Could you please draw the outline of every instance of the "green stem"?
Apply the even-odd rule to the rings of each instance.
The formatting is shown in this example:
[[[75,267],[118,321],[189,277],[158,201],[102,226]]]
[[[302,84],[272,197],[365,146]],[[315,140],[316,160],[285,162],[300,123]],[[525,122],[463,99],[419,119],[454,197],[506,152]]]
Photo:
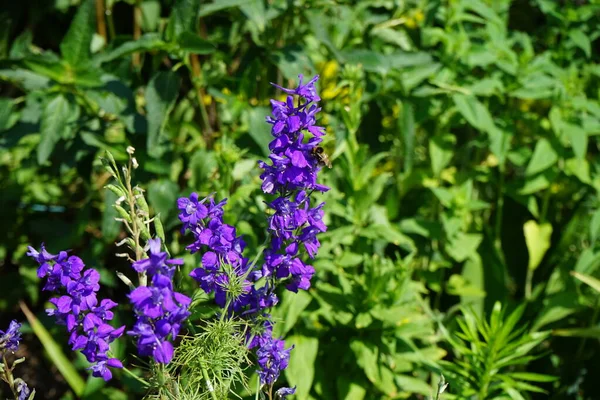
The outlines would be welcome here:
[[[205,382],[213,400],[218,400],[218,399],[213,386],[209,378],[208,372],[207,371],[203,364],[201,366],[203,376],[205,380]]]
[[[123,371],[127,374],[141,383],[145,386],[149,386],[149,383],[143,379],[136,375],[126,367],[123,367]]]
[[[527,272],[525,286],[525,299],[528,300],[531,298],[532,290],[533,269],[529,268],[527,268]]]
[[[500,177],[498,185],[498,196],[496,210],[495,233],[495,240],[498,248],[501,249],[501,231],[503,214],[504,198],[503,194],[505,178],[503,169],[500,167]]]
[[[2,359],[3,357],[4,369],[4,374],[7,382],[14,396],[15,400],[18,399],[18,395],[17,390],[14,384],[14,379],[12,375],[12,368],[9,368],[7,359],[6,358],[6,354],[3,354]]]

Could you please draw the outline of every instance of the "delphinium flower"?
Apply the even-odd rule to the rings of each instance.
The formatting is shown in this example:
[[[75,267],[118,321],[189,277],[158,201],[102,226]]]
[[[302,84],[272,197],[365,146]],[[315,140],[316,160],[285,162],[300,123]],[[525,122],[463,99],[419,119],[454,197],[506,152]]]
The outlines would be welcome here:
[[[0,368],[0,378],[10,385],[11,390],[16,400],[25,400],[29,399],[32,393],[27,384],[20,378],[14,378],[13,373],[14,367],[19,363],[24,361],[24,358],[14,361],[10,366],[6,356],[7,352],[15,353],[18,349],[21,338],[21,331],[20,333],[21,324],[14,320],[13,320],[6,331],[0,330],[0,360],[2,361],[2,365]]]
[[[114,315],[110,310],[118,304],[108,298],[98,301],[97,293],[100,288],[99,281],[100,277],[99,272],[92,268],[86,269],[82,260],[75,256],[69,256],[66,251],[62,251],[57,255],[49,254],[42,244],[40,252],[30,246],[27,254],[36,260],[39,264],[38,277],[47,278],[44,289],[62,295],[49,300],[56,308],[47,310],[48,315],[55,317],[58,324],[65,325],[70,334],[69,342],[73,350],[80,350],[90,363],[93,376],[102,378],[107,381],[112,378],[112,373],[108,367],[117,368],[123,367],[119,359],[109,357],[110,344],[123,334],[125,327],[114,328],[107,322],[112,320]]]
[[[231,300],[231,310],[238,311],[252,302],[250,294],[251,288],[251,282],[246,279],[248,264],[248,260],[242,256],[246,243],[237,235],[234,227],[223,222],[223,207],[226,203],[226,199],[216,204],[211,196],[199,201],[197,193],[192,193],[189,198],[182,197],[178,201],[179,217],[183,224],[183,231],[190,231],[194,236],[194,242],[186,248],[193,253],[203,250],[201,266],[193,270],[190,274],[207,294],[215,292],[215,302],[222,308],[226,306],[227,302],[228,288]],[[237,290],[232,290],[232,286],[237,283]],[[231,282],[235,278],[238,282]]]
[[[273,116],[266,119],[271,124],[274,139],[269,146],[271,163],[260,161],[263,192],[276,197],[267,204],[270,210],[268,220],[269,245],[264,254],[264,263],[258,268],[252,267],[242,255],[245,245],[241,237],[237,237],[235,228],[223,222],[223,206],[226,200],[216,203],[211,196],[201,200],[196,193],[178,200],[179,217],[183,224],[183,232],[190,231],[194,236],[194,242],[187,247],[192,253],[202,252],[201,265],[190,274],[206,293],[215,293],[215,302],[223,308],[231,301],[231,312],[237,312],[254,324],[262,327],[262,332],[249,336],[248,345],[250,349],[256,348],[261,383],[271,388],[281,373],[288,365],[291,348],[286,349],[283,340],[272,337],[272,322],[264,320],[263,310],[273,307],[278,300],[274,292],[279,283],[284,283],[287,289],[295,292],[308,289],[315,269],[303,261],[301,257],[303,248],[310,258],[314,258],[320,245],[316,235],[327,230],[323,220],[323,203],[313,206],[311,202],[312,192],[326,192],[329,188],[317,182],[317,174],[322,167],[317,149],[325,132],[324,128],[316,125],[316,115],[320,110],[316,103],[319,99],[315,86],[318,76],[303,84],[301,75],[299,86],[295,89],[288,89],[273,85],[288,94],[285,102],[271,100]],[[294,389],[282,388],[275,393],[281,398],[294,393]],[[237,293],[232,293],[232,279],[239,280]]]
[[[16,352],[18,348],[21,338],[21,334],[20,330],[21,326],[16,320],[11,321],[7,330],[5,331],[0,330],[0,353],[4,353],[6,351]]]
[[[148,240],[149,248],[149,258],[138,261],[133,264],[133,268],[138,272],[146,272],[149,278],[150,285],[137,287],[128,295],[133,306],[137,320],[132,330],[126,333],[137,338],[138,353],[142,356],[152,356],[156,362],[165,364],[171,361],[174,351],[171,341],[175,339],[179,332],[181,325],[190,314],[188,308],[191,302],[190,298],[173,290],[173,279],[176,266],[183,264],[183,260],[177,259],[168,259],[168,254],[161,251],[161,239],[152,239]]]
[[[307,290],[310,286],[310,281],[314,273],[314,268],[304,263],[300,257],[303,247],[310,258],[314,258],[320,245],[316,235],[327,230],[323,220],[323,203],[311,207],[311,193],[316,192],[326,192],[329,188],[317,182],[317,174],[321,168],[321,163],[315,152],[324,134],[324,128],[316,125],[316,114],[321,110],[316,103],[320,100],[315,87],[318,75],[303,85],[303,78],[301,74],[299,85],[296,89],[288,89],[273,85],[288,94],[285,102],[271,100],[272,116],[267,118],[267,122],[271,124],[274,140],[269,144],[271,164],[261,161],[259,164],[263,171],[261,175],[263,192],[277,196],[267,205],[271,210],[272,215],[268,217],[268,230],[272,239],[269,247],[265,253],[265,261],[260,272],[253,275],[255,279],[263,277],[280,280],[289,278],[286,286],[290,291]]]
[[[320,245],[316,235],[327,230],[323,220],[323,202],[313,207],[310,196],[315,192],[326,192],[329,188],[317,182],[317,175],[321,168],[319,145],[325,132],[324,128],[316,125],[316,114],[321,110],[316,103],[320,100],[315,87],[318,75],[303,85],[303,78],[300,74],[298,88],[288,89],[273,85],[288,94],[285,102],[271,100],[272,116],[266,119],[272,126],[271,132],[275,139],[269,144],[271,164],[261,161],[258,165],[264,170],[261,175],[263,192],[276,197],[267,204],[270,211],[268,219],[268,231],[271,245],[265,251],[264,262],[261,269],[252,273],[252,278],[256,281],[262,279],[268,282],[263,286],[269,289],[277,286],[277,282],[284,281],[288,290],[295,292],[309,289],[311,279],[315,271],[313,267],[305,263],[301,257],[301,249],[304,249],[310,258],[314,258]],[[286,349],[284,341],[272,336],[272,324],[269,324],[257,341],[253,340],[250,344],[257,345],[258,372],[262,384],[272,387],[279,375],[288,365],[291,348]],[[276,393],[282,398],[295,392],[293,388],[281,388]]]

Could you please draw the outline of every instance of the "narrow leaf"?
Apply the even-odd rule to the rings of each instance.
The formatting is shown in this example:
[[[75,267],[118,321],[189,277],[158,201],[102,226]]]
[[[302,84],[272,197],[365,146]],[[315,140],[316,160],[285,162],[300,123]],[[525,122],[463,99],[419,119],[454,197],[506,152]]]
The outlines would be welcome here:
[[[81,396],[85,388],[85,383],[72,364],[61,350],[61,348],[52,337],[48,331],[23,302],[20,302],[19,304],[29,323],[33,331],[44,347],[49,357],[71,387],[77,397]]]

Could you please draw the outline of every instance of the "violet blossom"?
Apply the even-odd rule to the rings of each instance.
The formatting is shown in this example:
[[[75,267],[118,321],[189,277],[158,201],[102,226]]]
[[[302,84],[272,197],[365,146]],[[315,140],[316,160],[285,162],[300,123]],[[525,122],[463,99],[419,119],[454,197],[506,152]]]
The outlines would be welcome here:
[[[126,333],[137,338],[138,353],[142,356],[152,356],[156,362],[165,364],[170,362],[173,357],[174,349],[171,341],[175,339],[179,332],[182,324],[190,314],[188,308],[191,302],[190,298],[173,290],[173,279],[176,266],[184,264],[182,259],[168,259],[168,254],[161,251],[161,239],[150,239],[148,242],[150,251],[149,258],[138,261],[133,264],[133,268],[138,272],[146,272],[150,279],[150,285],[137,287],[129,295],[137,319],[132,330]]]
[[[47,278],[44,289],[62,295],[49,300],[56,308],[46,310],[48,315],[55,317],[58,324],[65,325],[70,334],[69,343],[74,351],[79,349],[89,362],[95,364],[90,367],[93,376],[102,377],[106,382],[112,378],[112,373],[106,366],[114,368],[124,367],[119,360],[108,355],[111,343],[123,334],[125,327],[114,328],[107,322],[112,320],[114,315],[110,310],[118,304],[108,298],[98,301],[97,293],[100,288],[99,282],[100,276],[98,272],[92,268],[85,269],[83,261],[78,257],[68,255],[66,251],[62,251],[57,255],[50,254],[42,244],[40,252],[29,246],[28,255],[38,262],[39,266],[37,273],[39,278]]]

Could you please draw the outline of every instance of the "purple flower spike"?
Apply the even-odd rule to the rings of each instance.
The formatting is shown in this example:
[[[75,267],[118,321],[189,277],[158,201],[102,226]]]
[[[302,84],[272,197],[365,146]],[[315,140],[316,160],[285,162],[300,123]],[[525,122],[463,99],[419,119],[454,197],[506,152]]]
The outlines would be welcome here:
[[[110,344],[124,333],[125,326],[116,329],[106,322],[113,320],[114,315],[111,309],[118,305],[110,299],[103,299],[98,302],[97,293],[100,288],[99,282],[100,278],[99,272],[91,268],[86,269],[82,260],[75,256],[69,256],[67,252],[62,251],[57,255],[49,254],[42,244],[40,252],[30,246],[27,254],[39,263],[38,276],[42,278],[47,278],[44,289],[62,294],[49,300],[56,307],[47,311],[47,315],[55,317],[58,324],[65,325],[70,334],[69,343],[73,350],[80,350],[89,362],[95,364],[90,367],[94,376],[108,381],[112,378],[112,374],[108,367],[117,368],[123,368],[119,360],[109,358]]]
[[[168,254],[161,251],[161,239],[149,239],[149,258],[134,263],[133,268],[139,272],[145,271],[150,279],[150,285],[137,287],[128,295],[138,319],[132,330],[126,333],[137,338],[138,353],[142,356],[152,356],[156,362],[166,364],[172,360],[174,351],[172,344],[169,340],[174,340],[178,334],[182,323],[190,314],[188,308],[191,302],[190,298],[173,290],[173,278],[176,265],[181,265],[184,261],[177,259],[167,259]]]

